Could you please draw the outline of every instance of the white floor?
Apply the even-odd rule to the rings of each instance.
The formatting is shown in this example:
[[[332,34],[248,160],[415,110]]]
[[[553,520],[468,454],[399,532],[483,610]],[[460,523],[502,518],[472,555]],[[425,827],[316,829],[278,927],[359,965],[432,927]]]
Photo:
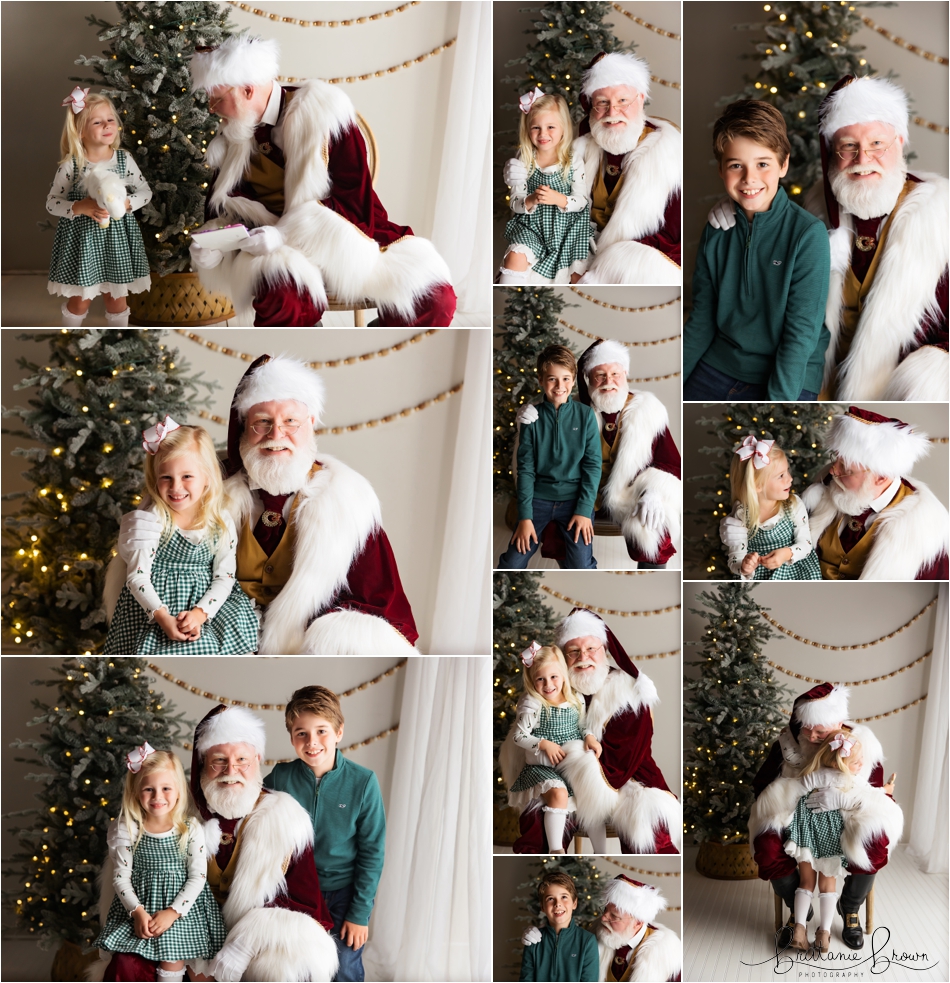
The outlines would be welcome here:
[[[923,874],[906,855],[902,844],[875,880],[874,931],[873,941],[866,936],[863,950],[850,950],[840,941],[841,919],[836,914],[829,953],[818,962],[814,959],[775,968],[773,893],[765,881],[722,881],[705,878],[695,871],[696,847],[685,850],[683,877],[684,905],[684,981],[787,981],[832,979],[898,981],[946,981],[950,978],[948,958],[948,874]],[[810,940],[817,926],[817,903],[816,914],[807,930]],[[839,894],[844,879],[838,879]]]

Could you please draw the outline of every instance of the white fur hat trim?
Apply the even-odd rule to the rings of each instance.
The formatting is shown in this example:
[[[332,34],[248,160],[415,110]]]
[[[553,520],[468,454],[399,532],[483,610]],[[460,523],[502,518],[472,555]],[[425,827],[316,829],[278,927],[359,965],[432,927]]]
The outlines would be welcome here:
[[[569,615],[560,622],[556,631],[556,643],[562,650],[565,643],[573,639],[591,636],[599,639],[606,644],[607,640],[606,626],[603,620],[588,610],[579,610]]]
[[[585,380],[589,381],[590,374],[596,366],[616,363],[621,365],[629,375],[630,357],[628,348],[620,342],[608,339],[596,345],[590,352],[584,363]]]
[[[263,759],[265,751],[265,726],[263,721],[246,708],[238,706],[230,707],[207,720],[201,730],[196,743],[197,750],[202,757],[212,747],[224,744],[245,743],[254,748]]]
[[[220,87],[252,85],[261,85],[275,80],[279,73],[279,46],[276,40],[259,38],[245,33],[227,38],[222,44],[210,52],[196,53],[191,57],[189,65],[194,88],[208,90]]]
[[[235,406],[242,420],[253,406],[259,403],[280,400],[294,400],[305,405],[314,418],[315,426],[319,425],[322,415],[324,400],[324,385],[319,375],[301,361],[283,354],[274,357],[256,369],[241,385],[235,395]]]
[[[611,903],[622,912],[642,922],[652,922],[661,910],[665,910],[667,906],[666,900],[654,886],[638,887],[624,880],[616,878],[609,881],[603,889],[602,896],[603,904]]]
[[[582,80],[582,94],[589,97],[599,89],[621,85],[629,86],[644,95],[644,100],[648,100],[650,95],[650,74],[649,67],[645,61],[633,54],[620,52],[608,54],[597,62],[593,67],[584,73]]]
[[[890,124],[906,144],[908,140],[908,101],[906,93],[894,83],[884,78],[865,77],[858,78],[829,96],[820,124],[820,135],[830,140],[839,129],[852,125],[880,121]]]
[[[828,695],[822,698],[805,702],[799,704],[795,711],[795,717],[804,727],[827,726],[837,725],[848,719],[849,713],[849,692],[847,688],[836,685]]]
[[[909,475],[917,461],[931,452],[931,446],[927,434],[900,422],[869,422],[847,414],[834,417],[827,444],[842,460],[852,464],[858,464],[878,475],[893,478]]]

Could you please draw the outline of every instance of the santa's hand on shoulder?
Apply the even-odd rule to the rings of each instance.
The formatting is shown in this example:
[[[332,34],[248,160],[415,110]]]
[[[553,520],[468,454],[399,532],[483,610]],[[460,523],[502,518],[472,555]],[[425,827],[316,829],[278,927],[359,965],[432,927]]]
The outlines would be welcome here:
[[[244,974],[254,954],[252,950],[244,946],[235,939],[229,939],[214,958],[209,969],[209,975],[216,981],[240,981]]]
[[[523,162],[518,158],[512,158],[507,161],[504,167],[503,174],[503,181],[510,187],[527,181],[528,177],[528,172]]]
[[[518,411],[516,415],[516,422],[519,424],[530,424],[534,422],[538,419],[538,410],[536,405],[532,403],[525,403]]]
[[[528,946],[539,943],[542,939],[542,934],[539,928],[535,926],[531,926],[523,933],[521,941],[524,946]]]
[[[852,796],[832,787],[814,789],[806,800],[807,807],[813,812],[817,813],[842,809],[851,806],[853,802]]]
[[[241,242],[240,249],[244,252],[256,256],[266,255],[280,248],[284,242],[282,232],[275,226],[266,226],[251,230],[247,238]]]
[[[163,527],[162,520],[154,512],[138,510],[122,515],[117,546],[119,555],[127,564],[133,552],[146,548],[157,543],[160,539]]]
[[[662,499],[654,492],[647,490],[641,494],[638,504],[638,513],[641,524],[653,530],[658,531],[662,529],[666,523],[665,514]]]
[[[731,550],[739,547],[747,542],[748,536],[748,531],[744,523],[735,517],[727,516],[720,522],[720,537],[724,545]]]
[[[222,262],[223,256],[223,252],[219,250],[201,247],[198,243],[193,241],[189,248],[191,262],[192,268],[205,269],[212,269],[217,267]]]
[[[731,229],[736,223],[736,216],[735,205],[732,199],[728,196],[723,196],[713,207],[710,211],[707,217],[708,222],[714,229],[723,230]]]

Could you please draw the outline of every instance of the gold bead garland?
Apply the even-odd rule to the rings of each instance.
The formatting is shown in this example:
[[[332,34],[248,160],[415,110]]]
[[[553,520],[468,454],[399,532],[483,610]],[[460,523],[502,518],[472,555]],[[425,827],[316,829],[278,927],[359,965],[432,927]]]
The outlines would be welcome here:
[[[928,129],[934,132],[940,133],[944,135],[950,135],[950,128],[931,122],[920,116],[915,116],[911,118],[915,124]]]
[[[626,617],[649,616],[667,613],[681,609],[679,604],[659,609],[639,611],[622,611],[613,609],[597,607],[574,599],[557,591],[545,584],[540,585],[542,590],[563,601],[570,604],[574,607],[580,607],[604,615]]]
[[[927,60],[946,66],[950,65],[950,61],[945,57],[936,55],[921,48],[890,32],[877,24],[869,17],[861,15],[861,19],[864,24],[893,43]]]
[[[368,352],[360,355],[325,361],[310,361],[306,363],[309,368],[317,370],[355,364],[379,357],[384,357],[406,348],[438,333],[440,329],[429,329],[398,343],[373,352]],[[172,329],[178,334],[213,351],[248,362],[253,362],[257,356],[220,345],[186,329]]]
[[[342,426],[318,428],[313,432],[318,436],[353,432],[392,422],[400,418],[408,417],[414,413],[421,411],[436,403],[443,402],[451,396],[457,394],[463,387],[464,381],[449,389],[414,406],[383,417],[360,423]],[[204,410],[200,410],[197,415],[201,418],[227,427],[229,421],[218,415],[210,413]]]
[[[680,871],[656,871],[639,868],[625,864],[616,860],[612,857],[606,857],[605,860],[618,867],[643,875],[657,877],[681,877]]]
[[[304,27],[326,27],[330,28],[351,26],[379,20],[393,16],[419,4],[420,0],[413,0],[377,14],[363,16],[356,18],[338,21],[304,20],[268,12],[237,0],[226,0],[230,5],[244,11],[276,22],[292,24]]]
[[[629,12],[616,3],[610,3],[615,10],[641,26],[662,36],[675,40],[681,40],[681,35],[667,31],[648,22]]]
[[[776,621],[765,612],[760,612],[763,618],[786,635],[807,645],[825,650],[838,651],[851,651],[868,648],[881,643],[894,637],[910,627],[938,602],[936,597],[911,619],[901,627],[890,633],[875,640],[861,644],[840,646],[818,643],[800,636]]]
[[[933,443],[946,444],[950,441],[950,437],[932,437],[928,440]]]
[[[932,654],[932,650],[917,658],[911,663],[889,673],[864,680],[840,681],[813,678],[809,676],[796,673],[766,658],[768,665],[789,676],[811,683],[831,682],[836,685],[847,686],[859,686],[874,683],[888,679],[906,671],[921,662]]]
[[[875,715],[863,718],[853,718],[854,723],[864,723],[885,718],[899,713],[905,710],[916,706],[926,700],[928,694],[924,694],[923,696],[907,704],[889,711]],[[786,716],[791,717],[791,711],[781,707],[781,712]]]
[[[628,382],[650,382],[661,381],[673,378],[679,377],[682,373],[679,371],[669,374],[651,377],[633,378],[628,378]]]
[[[399,723],[371,737],[359,742],[338,749],[343,753],[359,749],[386,737],[398,731]],[[266,759],[262,761],[262,765],[273,766],[279,763],[287,763],[296,759],[293,758],[286,758],[284,759]],[[189,742],[183,742],[180,746],[189,751],[193,749],[193,745]]]
[[[682,650],[679,649],[666,652],[643,655],[637,655],[633,657],[638,661],[642,661],[647,660],[663,658],[679,655]]]
[[[681,334],[650,341],[621,341],[622,344],[628,347],[649,347],[680,340]],[[558,323],[567,328],[590,339],[597,340],[603,338],[602,334],[597,334],[591,333],[577,327],[561,318],[557,318]]]
[[[356,76],[320,79],[329,84],[335,84],[352,83],[385,76],[413,66],[441,53],[456,44],[457,38],[453,38],[445,43],[415,58],[385,69]],[[277,76],[278,82],[295,83],[309,80],[305,77]]]
[[[678,90],[682,88],[681,83],[666,80],[651,74],[650,76],[651,80],[660,85]]]
[[[638,307],[629,307],[611,304],[596,298],[586,293],[581,291],[572,285],[569,288],[572,292],[586,300],[599,306],[612,310],[629,313],[639,313],[655,311],[667,308],[681,301],[681,296],[678,296],[667,302],[648,306]]]
[[[641,570],[632,570],[634,571],[626,570],[612,570],[605,572],[615,575],[622,575],[626,576],[635,575],[651,575],[653,571]]]

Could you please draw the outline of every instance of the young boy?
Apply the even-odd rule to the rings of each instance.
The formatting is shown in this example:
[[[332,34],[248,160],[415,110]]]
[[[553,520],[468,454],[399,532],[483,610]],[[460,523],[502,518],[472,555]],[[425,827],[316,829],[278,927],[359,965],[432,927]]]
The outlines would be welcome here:
[[[735,226],[717,230],[707,223],[701,238],[693,280],[693,308],[684,328],[684,400],[815,400],[821,384],[825,351],[830,337],[824,321],[830,266],[828,236],[821,221],[790,201],[778,180],[787,173],[790,149],[784,118],[778,109],[764,101],[744,100],[730,104],[714,126],[714,150],[727,195],[734,201]]]
[[[520,976],[520,981],[597,981],[599,972],[599,955],[596,937],[572,923],[572,917],[578,903],[576,888],[573,879],[565,872],[555,871],[545,876],[539,886],[538,893],[542,911],[549,923],[541,929],[541,942],[524,948]]]
[[[550,345],[538,356],[537,373],[545,398],[538,408],[537,422],[521,429],[517,454],[517,483],[518,523],[507,550],[499,559],[498,569],[524,569],[539,546],[538,539],[549,522],[554,521],[562,532],[566,550],[563,568],[596,569],[592,552],[593,528],[592,518],[602,467],[600,437],[594,412],[591,408],[570,398],[577,372],[576,358],[566,346]]]
[[[364,975],[361,954],[368,935],[368,923],[383,865],[385,840],[385,818],[380,788],[374,772],[347,759],[335,748],[343,736],[344,722],[338,697],[323,686],[308,686],[296,691],[285,709],[285,721],[298,760],[277,764],[264,781],[266,787],[291,794],[310,813],[315,835],[313,853],[322,893],[332,918],[340,965],[334,981],[363,981]]]

